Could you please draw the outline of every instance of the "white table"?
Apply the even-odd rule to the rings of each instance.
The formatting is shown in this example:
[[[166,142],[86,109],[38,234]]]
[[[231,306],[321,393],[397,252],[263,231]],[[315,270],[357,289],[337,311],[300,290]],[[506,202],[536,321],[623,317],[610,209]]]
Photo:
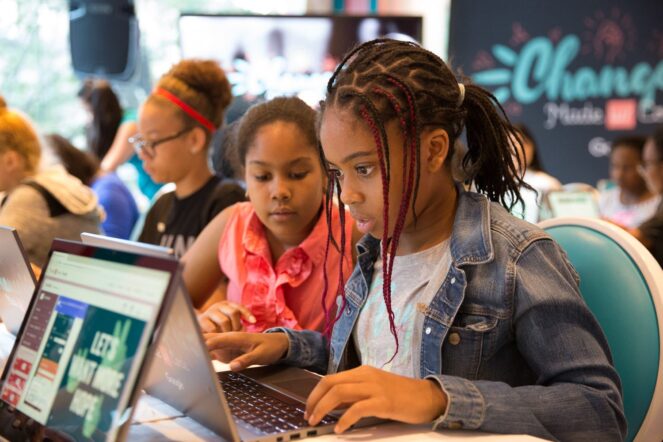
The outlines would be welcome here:
[[[140,400],[136,411],[135,422],[129,432],[128,440],[147,441],[189,441],[193,442],[222,441],[217,435],[188,417],[174,417],[182,415],[156,398],[145,395]],[[349,432],[342,435],[327,435],[311,438],[312,441],[346,441],[363,442],[369,440],[387,440],[391,442],[408,441],[476,441],[487,442],[498,441],[529,442],[543,440],[531,436],[523,435],[497,435],[473,431],[460,431],[447,430],[435,432],[431,430],[431,425],[409,425],[397,423],[389,423]]]
[[[138,401],[133,423],[127,439],[131,441],[161,441],[214,442],[223,440],[214,433],[163,402],[145,393]],[[310,440],[319,441],[346,441],[363,442],[368,440],[411,441],[479,441],[483,442],[500,441],[520,442],[541,441],[542,439],[524,435],[496,435],[473,431],[458,430],[431,431],[431,425],[411,425],[396,423],[388,423],[372,427],[364,428],[341,435],[329,435],[319,436]],[[0,323],[0,371],[4,366],[14,341],[13,336],[7,332],[4,324]],[[220,364],[214,364],[218,370],[224,367]]]

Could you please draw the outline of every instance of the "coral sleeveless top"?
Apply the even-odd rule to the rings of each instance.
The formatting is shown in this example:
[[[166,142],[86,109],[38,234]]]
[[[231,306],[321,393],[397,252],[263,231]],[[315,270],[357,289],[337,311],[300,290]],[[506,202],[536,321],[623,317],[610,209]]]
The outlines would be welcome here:
[[[325,269],[328,277],[328,287],[324,302],[328,310],[334,313],[339,284],[340,254],[332,243],[329,247],[327,262],[325,267],[325,248],[328,234],[327,221],[323,210],[309,236],[296,247],[289,249],[274,264],[264,228],[250,202],[236,203],[218,245],[218,257],[221,270],[228,278],[227,300],[247,306],[258,320],[253,324],[243,321],[246,331],[259,332],[271,327],[281,326],[297,329],[324,330],[326,321],[322,303]],[[353,221],[347,211],[345,216],[346,244],[343,263],[343,285],[352,272],[352,258],[351,241]],[[338,207],[333,205],[332,223],[334,239],[340,247],[341,230]]]

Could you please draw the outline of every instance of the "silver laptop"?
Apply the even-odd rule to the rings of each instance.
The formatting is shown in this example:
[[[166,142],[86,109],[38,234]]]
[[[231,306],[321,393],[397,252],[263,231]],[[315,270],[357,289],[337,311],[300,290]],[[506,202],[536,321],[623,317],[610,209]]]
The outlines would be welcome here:
[[[315,373],[295,367],[273,366],[250,368],[239,373],[225,372],[215,373],[189,297],[184,290],[180,290],[181,295],[174,299],[173,308],[163,327],[151,371],[145,385],[146,391],[201,423],[226,439],[236,441],[283,441],[333,432],[337,416],[326,416],[321,425],[312,428],[303,418],[306,399],[321,377]]]
[[[274,366],[250,368],[239,373],[223,372],[216,374],[203,339],[189,295],[180,278],[170,314],[162,324],[156,352],[144,387],[147,393],[161,400],[210,429],[225,439],[235,441],[282,441],[331,433],[338,416],[334,415],[326,416],[320,425],[311,428],[303,417],[306,400],[309,394],[322,377],[318,374],[296,367]],[[125,244],[100,236],[98,244],[121,250]],[[360,426],[376,424],[378,419],[362,420]],[[143,243],[131,243],[132,250],[143,247]],[[251,407],[241,408],[248,403]]]
[[[17,232],[13,227],[0,226],[0,317],[10,333],[16,337],[32,297],[36,283],[36,279],[29,262]]]
[[[174,256],[174,249],[167,247],[145,243],[110,237],[102,235],[85,232],[81,233],[81,241],[86,244],[134,253],[160,257]]]
[[[176,282],[179,277],[179,264],[175,260],[144,256],[55,239],[46,264],[0,381],[0,436],[10,440],[85,440],[108,441],[123,440],[129,427],[135,403],[142,391],[142,384],[152,360],[157,327],[167,315]]]

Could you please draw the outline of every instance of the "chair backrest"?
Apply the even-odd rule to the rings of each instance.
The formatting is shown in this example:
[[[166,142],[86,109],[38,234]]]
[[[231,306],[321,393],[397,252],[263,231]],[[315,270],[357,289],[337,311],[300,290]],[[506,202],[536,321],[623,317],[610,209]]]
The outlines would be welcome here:
[[[629,429],[626,440],[644,441],[661,440],[663,431],[663,270],[645,247],[627,232],[612,224],[598,219],[582,218],[556,218],[539,223],[561,246],[580,275],[580,292],[606,334],[611,350],[615,366],[622,380],[624,407]]]

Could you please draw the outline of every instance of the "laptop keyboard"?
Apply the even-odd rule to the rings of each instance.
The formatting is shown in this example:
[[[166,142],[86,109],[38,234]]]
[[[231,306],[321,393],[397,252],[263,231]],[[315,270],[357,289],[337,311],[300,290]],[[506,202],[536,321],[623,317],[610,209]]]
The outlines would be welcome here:
[[[266,434],[270,434],[290,431],[311,426],[304,418],[304,404],[271,389],[240,373],[222,372],[218,374],[227,400],[232,413],[235,418]],[[321,421],[321,425],[334,423],[337,419],[327,414]]]

